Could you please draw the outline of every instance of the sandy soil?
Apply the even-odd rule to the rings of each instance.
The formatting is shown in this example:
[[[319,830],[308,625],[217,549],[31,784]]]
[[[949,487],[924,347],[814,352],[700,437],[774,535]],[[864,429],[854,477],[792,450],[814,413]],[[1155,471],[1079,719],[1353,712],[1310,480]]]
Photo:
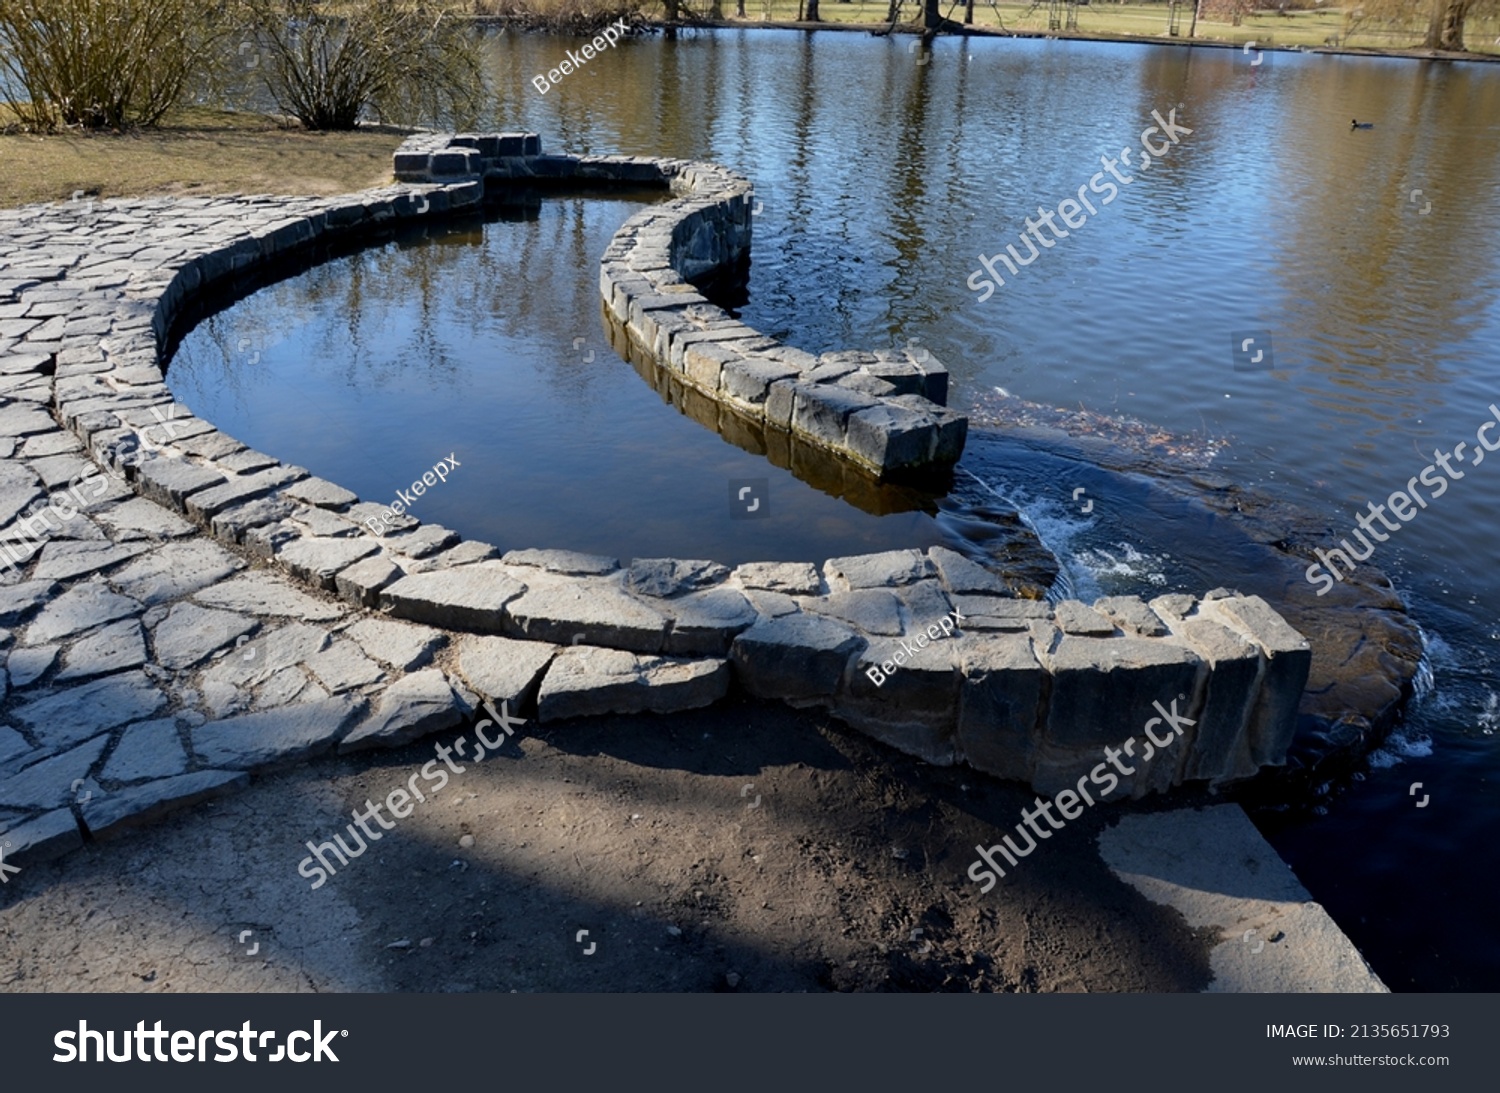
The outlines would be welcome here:
[[[966,769],[931,768],[860,737],[821,716],[750,701],[730,701],[708,711],[523,727],[503,752],[467,768],[315,892],[297,870],[308,840],[323,841],[351,822],[349,812],[405,784],[453,733],[383,755],[322,760],[256,781],[250,790],[24,872],[0,891],[0,991],[714,991],[718,990],[1195,991],[1208,983],[1208,946],[1175,912],[1150,903],[1115,878],[1099,859],[1095,839],[1102,826],[1138,806],[1106,806],[1068,825],[987,896],[965,876],[975,845],[1012,824],[1034,795]]]

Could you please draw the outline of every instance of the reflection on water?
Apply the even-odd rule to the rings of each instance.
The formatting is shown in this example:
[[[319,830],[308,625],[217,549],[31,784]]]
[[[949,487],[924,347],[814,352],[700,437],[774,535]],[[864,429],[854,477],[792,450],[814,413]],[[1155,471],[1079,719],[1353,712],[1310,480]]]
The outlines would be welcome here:
[[[922,66],[898,42],[859,35],[729,31],[623,43],[541,97],[528,80],[563,57],[563,38],[505,35],[489,40],[495,127],[536,129],[554,149],[712,158],[748,172],[761,190],[745,321],[809,350],[894,347],[916,338],[950,366],[957,406],[1000,388],[1035,403],[1125,416],[1214,441],[1216,472],[1314,507],[1340,528],[1464,437],[1500,393],[1495,225],[1500,208],[1500,71],[1493,67],[1274,53],[1252,68],[1235,51],[1077,42],[942,39]],[[445,487],[422,514],[463,528],[462,513],[483,513],[485,539],[515,546],[513,514],[525,509],[530,541],[563,542],[576,525],[546,525],[550,508],[589,499],[602,530],[590,549],[646,553],[702,532],[704,511],[724,504],[724,479],[770,476],[775,520],[735,522],[705,554],[720,557],[821,557],[832,540],[854,549],[984,534],[963,484],[936,511],[873,517],[813,489],[662,406],[638,376],[584,367],[581,352],[602,352],[592,278],[581,278],[629,208],[604,203],[566,204],[514,229],[508,243],[485,227],[481,276],[434,289],[431,269],[382,251],[308,286],[331,300],[276,374],[278,400],[257,401],[204,359],[188,401],[213,417],[216,397],[255,416],[287,415],[308,455],[264,445],[314,467],[357,435],[361,454],[346,482],[365,496],[382,497],[440,456],[438,437],[513,434],[519,475]],[[1431,742],[1330,798],[1324,815],[1275,832],[1278,846],[1395,987],[1493,989],[1500,984],[1500,947],[1490,926],[1496,881],[1469,868],[1500,836],[1500,805],[1483,789],[1500,779],[1493,715],[1500,620],[1500,537],[1490,534],[1500,463],[1478,468],[1379,551],[1434,643],[1434,694],[1413,712],[1411,731]],[[1074,235],[978,305],[967,273],[1064,198],[1171,107],[1192,134]],[[1118,590],[1178,584],[1192,528],[1114,528],[1099,510],[1061,549],[1069,579]],[[1082,520],[1066,506],[1069,484],[1015,481],[1010,498],[1046,498],[1058,509],[1022,514],[1048,535]],[[1241,331],[1269,333],[1276,370],[1235,372],[1231,346]],[[378,284],[392,298],[362,330],[339,318]],[[1416,779],[1447,786],[1416,823],[1405,790]],[[547,432],[573,425],[573,453],[528,459]],[[296,384],[344,384],[346,409],[297,393]],[[266,312],[265,355],[286,338],[284,306]],[[536,328],[557,341],[543,354],[528,346]],[[441,328],[487,347],[470,357]],[[527,409],[543,383],[560,395]],[[1374,130],[1350,131],[1349,118],[1373,119]],[[639,512],[642,482],[659,504]]]
[[[446,483],[424,495],[412,513],[503,548],[556,547],[629,557],[687,555],[725,561],[805,559],[937,543],[966,544],[935,521],[942,494],[906,486],[883,486],[822,453],[720,418],[716,404],[643,381],[611,350],[597,294],[597,254],[638,204],[618,198],[574,195],[507,203],[491,214],[330,259],[261,289],[204,321],[184,337],[169,370],[169,383],[184,402],[232,435],[383,503],[451,452],[460,464]],[[763,480],[765,496],[750,519],[731,502],[731,481]]]
[[[630,41],[544,98],[526,90],[525,78],[560,55],[565,42],[507,36],[492,41],[497,123],[534,129],[569,149],[711,157],[747,171],[768,194],[755,239],[746,321],[809,350],[902,345],[915,337],[951,366],[956,405],[999,386],[1030,402],[1125,415],[1224,446],[1214,470],[1310,506],[1345,528],[1368,500],[1380,501],[1471,430],[1500,391],[1496,225],[1500,207],[1500,71],[1493,66],[1276,53],[1249,67],[1236,51],[1061,41],[938,40],[928,64],[915,65],[899,42],[856,35],[729,31],[674,42]],[[1452,653],[1434,665],[1436,697],[1412,713],[1433,754],[1409,756],[1328,801],[1326,816],[1276,834],[1278,845],[1398,989],[1500,986],[1500,948],[1490,927],[1496,883],[1468,869],[1500,836],[1500,807],[1479,788],[1500,781],[1500,750],[1487,725],[1500,629],[1500,536],[1488,534],[1500,481],[1486,464],[1381,547],[1376,561],[1396,578],[1425,629]],[[1098,216],[980,305],[964,284],[971,269],[1065,197],[1172,105],[1193,133]],[[1084,527],[1064,561],[1081,575],[1173,575],[1137,530],[1101,543]],[[1270,332],[1277,371],[1234,372],[1231,336],[1246,329]],[[1419,778],[1453,785],[1450,809],[1413,822],[1406,784]],[[1054,491],[1058,528],[1079,518]],[[1373,130],[1350,131],[1351,117],[1375,121]]]

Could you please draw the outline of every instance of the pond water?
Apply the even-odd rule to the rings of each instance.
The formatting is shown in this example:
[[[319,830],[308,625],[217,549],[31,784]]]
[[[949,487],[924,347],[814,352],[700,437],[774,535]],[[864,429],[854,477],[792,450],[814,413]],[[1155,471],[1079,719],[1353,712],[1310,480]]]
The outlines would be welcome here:
[[[996,39],[939,41],[929,55],[862,34],[728,31],[623,43],[541,95],[529,81],[561,60],[566,40],[498,34],[487,41],[495,101],[487,127],[536,130],[556,150],[705,157],[745,170],[761,190],[745,321],[809,351],[923,344],[951,367],[955,405],[1002,392],[1039,403],[1127,416],[1222,448],[1215,471],[1326,515],[1334,547],[1369,500],[1379,503],[1476,430],[1500,401],[1500,300],[1495,226],[1500,209],[1500,68],[1267,52],[1258,66],[1240,50]],[[566,545],[615,553],[804,558],[971,535],[975,489],[878,518],[809,487],[670,410],[601,341],[593,265],[610,234],[638,205],[622,200],[556,198],[526,218],[497,221],[418,246],[392,244],[253,295],[188,336],[169,379],[189,403],[241,438],[381,499],[459,446],[512,444],[514,470],[498,478],[466,465],[482,505],[450,483],[419,514],[502,545]],[[1500,538],[1492,534],[1500,458],[1475,467],[1376,550],[1429,637],[1435,685],[1363,780],[1336,789],[1313,816],[1257,819],[1395,990],[1500,988],[1496,878],[1482,866],[1500,834],[1500,697],[1494,667],[1500,632]],[[1105,482],[997,476],[1004,437],[974,437],[963,468],[1016,505],[1058,550],[1066,578],[1083,590],[1203,589],[1222,583],[1208,550],[1131,519],[1132,500]],[[1189,130],[1157,160],[1087,218],[981,301],[980,256],[996,256],[1045,208],[1100,190],[1101,158],[1137,146],[1155,111]],[[770,478],[774,521],[727,520],[727,479]],[[241,342],[262,355],[260,369],[212,363]],[[1084,515],[1071,492],[1085,483],[1095,511]],[[1409,787],[1420,780],[1431,804],[1418,812]]]

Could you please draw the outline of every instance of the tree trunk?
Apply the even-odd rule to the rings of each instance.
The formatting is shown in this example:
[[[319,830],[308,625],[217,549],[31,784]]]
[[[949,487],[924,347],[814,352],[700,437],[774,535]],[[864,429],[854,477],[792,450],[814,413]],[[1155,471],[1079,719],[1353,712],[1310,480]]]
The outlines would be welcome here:
[[[974,21],[974,0],[967,0],[964,19],[964,25],[973,25]]]
[[[894,24],[899,17],[900,11],[902,4],[902,0],[891,0],[885,21],[888,24]]]
[[[1464,33],[1466,16],[1473,0],[1438,0],[1430,19],[1425,44],[1426,48],[1448,51],[1464,51]]]
[[[923,0],[923,30],[934,31],[942,24],[941,0]]]
[[[745,0],[737,0],[736,17],[742,19],[746,17],[745,4]]]
[[[805,17],[807,22],[816,22],[821,21],[820,18],[819,8],[820,0],[807,0],[806,16]]]

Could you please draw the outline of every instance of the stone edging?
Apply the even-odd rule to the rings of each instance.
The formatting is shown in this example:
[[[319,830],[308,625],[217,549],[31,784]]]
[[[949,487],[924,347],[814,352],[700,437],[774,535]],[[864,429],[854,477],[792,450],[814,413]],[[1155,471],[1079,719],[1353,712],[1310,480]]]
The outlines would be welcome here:
[[[675,377],[748,420],[788,433],[880,477],[952,466],[960,457],[967,434],[967,417],[946,408],[949,371],[926,351],[843,351],[815,355],[784,345],[728,315],[695,289],[695,284],[731,271],[749,258],[754,195],[750,180],[717,164],[661,158],[542,154],[537,134],[423,134],[407,139],[392,157],[398,180],[426,183],[484,180],[491,184],[576,181],[669,186],[677,199],[633,215],[618,231],[600,260],[600,293],[607,308],[634,340]]]
[[[1242,778],[1284,757],[1311,657],[1306,642],[1260,599],[1227,593],[1050,605],[1014,597],[1002,579],[943,547],[802,563],[749,563],[732,570],[708,561],[612,559],[547,550],[498,551],[404,516],[378,541],[360,525],[383,510],[336,485],[247,448],[173,402],[158,361],[175,314],[205,289],[318,242],[358,235],[400,219],[478,208],[483,182],[394,186],[336,198],[156,199],[0,212],[0,305],[10,309],[0,340],[0,440],[17,459],[0,542],[19,543],[19,572],[0,581],[0,624],[22,628],[29,648],[64,610],[89,619],[130,596],[154,635],[154,663],[9,707],[31,730],[12,734],[27,751],[0,759],[0,824],[36,850],[78,845],[73,807],[16,804],[16,784],[65,759],[105,785],[106,797],[76,807],[78,824],[98,835],[245,783],[245,775],[328,751],[393,746],[460,724],[482,696],[548,722],[576,716],[687,709],[716,702],[736,683],[751,694],[817,707],[910,754],[1023,780],[1050,794],[1098,764],[1100,747],[1138,735],[1155,702],[1177,699],[1196,726],[1125,780],[1120,792],[1138,795],[1188,779]],[[227,653],[238,632],[216,611],[175,599],[213,592],[244,564],[238,553],[358,607],[461,632],[447,674],[408,656],[383,658],[399,678],[256,700],[258,712],[238,716],[218,698],[246,672]],[[80,512],[113,511],[103,545],[97,524],[39,546],[22,535],[24,505],[60,497],[61,461],[78,464],[56,423],[73,433],[88,456],[131,486],[105,485]],[[183,741],[179,772],[142,786],[102,770],[147,729]],[[318,658],[318,679],[354,664],[351,650],[294,622],[266,638],[267,656],[293,666]],[[112,706],[105,735],[78,746],[82,726],[45,733],[43,720],[91,701]],[[174,541],[121,568],[142,538],[114,530],[126,505],[140,527],[176,525]],[[159,684],[177,688],[177,729],[158,728]],[[168,664],[163,626],[203,644]],[[395,624],[366,619],[349,630],[380,646]],[[951,614],[962,621],[953,636],[917,639]],[[872,671],[901,654],[903,665],[877,688]]]

